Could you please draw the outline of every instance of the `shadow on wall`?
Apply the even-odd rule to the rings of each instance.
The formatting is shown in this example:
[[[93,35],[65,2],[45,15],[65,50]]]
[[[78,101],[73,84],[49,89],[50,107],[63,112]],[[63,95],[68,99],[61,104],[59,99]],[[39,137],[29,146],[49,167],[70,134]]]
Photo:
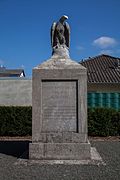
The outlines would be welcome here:
[[[29,155],[29,145],[30,141],[0,141],[0,153],[13,156],[18,158],[27,159],[28,159]]]

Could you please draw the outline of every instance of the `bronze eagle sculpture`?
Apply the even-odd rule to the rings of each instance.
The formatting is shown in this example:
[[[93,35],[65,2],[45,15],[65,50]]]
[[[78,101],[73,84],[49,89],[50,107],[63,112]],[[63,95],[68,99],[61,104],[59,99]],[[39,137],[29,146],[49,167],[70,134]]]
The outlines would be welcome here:
[[[69,49],[70,43],[70,28],[68,23],[64,21],[69,18],[67,17],[69,16],[63,15],[59,20],[58,22],[54,22],[52,25],[51,30],[51,44],[53,49],[57,49],[57,48],[61,47]]]

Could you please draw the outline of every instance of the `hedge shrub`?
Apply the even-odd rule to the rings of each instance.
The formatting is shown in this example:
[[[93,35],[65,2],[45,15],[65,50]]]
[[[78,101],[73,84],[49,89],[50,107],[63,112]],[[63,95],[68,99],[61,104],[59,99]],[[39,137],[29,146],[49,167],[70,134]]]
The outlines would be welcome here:
[[[31,135],[32,119],[32,107],[28,107],[8,106],[0,106],[0,135],[3,136],[20,136]]]
[[[0,106],[0,136],[22,136],[31,135],[32,133],[32,108],[31,106],[27,107],[10,106],[8,107],[4,106]],[[89,108],[88,111],[88,134],[91,136],[113,136],[120,135],[120,111],[114,110],[115,109],[103,108]]]
[[[91,136],[113,136],[120,135],[120,111],[114,110],[116,109],[106,108],[92,108],[88,109],[88,134]]]

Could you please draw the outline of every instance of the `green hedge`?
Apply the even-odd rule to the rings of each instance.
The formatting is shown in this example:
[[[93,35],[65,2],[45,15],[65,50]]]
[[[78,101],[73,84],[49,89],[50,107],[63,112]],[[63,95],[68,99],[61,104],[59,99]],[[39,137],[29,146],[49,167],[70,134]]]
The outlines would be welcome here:
[[[88,109],[88,134],[91,136],[115,136],[120,135],[120,111],[114,110],[116,109],[106,108],[92,108]]]
[[[21,107],[9,106],[11,107],[0,106],[0,136],[20,136],[31,135],[32,119],[32,107]]]
[[[11,107],[0,106],[0,136],[22,136],[31,135],[32,133],[32,107],[18,107],[10,106]],[[113,136],[120,135],[120,111],[114,110],[115,109],[103,108],[89,108],[88,111],[88,134],[91,136]]]

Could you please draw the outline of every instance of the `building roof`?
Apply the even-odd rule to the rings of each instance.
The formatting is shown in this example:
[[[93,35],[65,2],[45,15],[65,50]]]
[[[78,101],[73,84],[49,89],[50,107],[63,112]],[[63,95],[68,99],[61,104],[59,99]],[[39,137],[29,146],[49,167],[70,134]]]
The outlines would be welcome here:
[[[7,69],[4,67],[0,67],[0,77],[25,77],[25,74],[23,69]]]
[[[101,54],[103,55],[101,55],[91,58],[88,59],[80,62],[83,66],[87,68],[88,79],[88,83],[120,83],[120,58],[118,58],[107,55]]]

